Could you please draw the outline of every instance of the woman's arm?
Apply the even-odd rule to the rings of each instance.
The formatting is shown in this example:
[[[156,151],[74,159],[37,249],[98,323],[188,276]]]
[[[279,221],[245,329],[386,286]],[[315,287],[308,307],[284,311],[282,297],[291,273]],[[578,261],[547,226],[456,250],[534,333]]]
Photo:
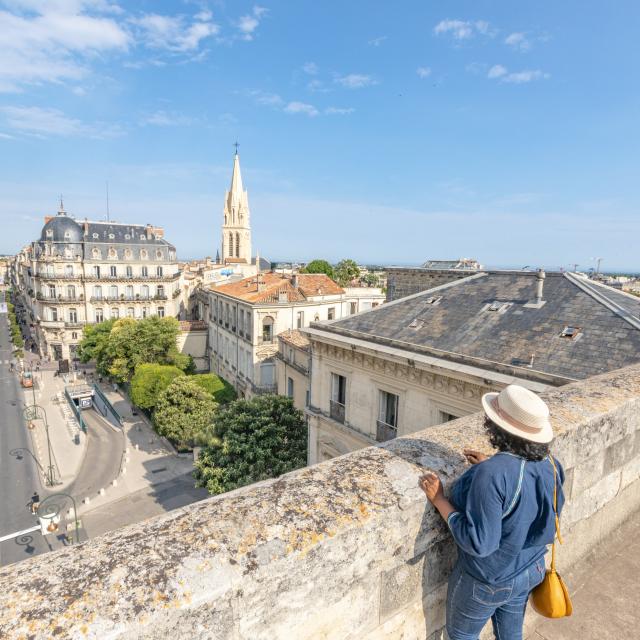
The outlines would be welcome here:
[[[485,557],[496,551],[500,544],[502,524],[502,508],[503,500],[496,484],[496,479],[488,469],[485,474],[478,468],[468,492],[464,511],[458,510],[445,498],[441,482],[436,474],[428,472],[421,476],[419,484],[429,499],[447,523],[456,543],[468,554],[479,557]]]
[[[439,512],[446,522],[448,517],[456,510],[446,497],[444,496],[442,484],[438,476],[430,471],[420,477],[419,484],[429,500]]]

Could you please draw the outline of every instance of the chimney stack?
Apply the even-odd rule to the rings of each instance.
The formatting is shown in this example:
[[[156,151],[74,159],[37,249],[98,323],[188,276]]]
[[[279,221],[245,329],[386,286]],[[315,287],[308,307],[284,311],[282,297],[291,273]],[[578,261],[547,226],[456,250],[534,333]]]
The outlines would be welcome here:
[[[298,286],[298,275],[294,273],[292,276],[291,280],[291,284],[293,288],[297,288]]]
[[[536,275],[536,304],[539,305],[543,302],[543,293],[544,281],[546,277],[545,271],[542,269],[538,269]]]

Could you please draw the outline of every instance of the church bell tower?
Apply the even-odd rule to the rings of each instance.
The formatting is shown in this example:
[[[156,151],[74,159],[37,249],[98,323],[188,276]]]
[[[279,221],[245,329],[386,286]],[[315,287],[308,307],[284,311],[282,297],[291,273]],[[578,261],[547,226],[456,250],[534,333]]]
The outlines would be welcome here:
[[[250,215],[247,191],[243,189],[238,152],[236,147],[230,189],[226,192],[224,205],[222,235],[222,263],[237,263],[250,265],[252,261]]]

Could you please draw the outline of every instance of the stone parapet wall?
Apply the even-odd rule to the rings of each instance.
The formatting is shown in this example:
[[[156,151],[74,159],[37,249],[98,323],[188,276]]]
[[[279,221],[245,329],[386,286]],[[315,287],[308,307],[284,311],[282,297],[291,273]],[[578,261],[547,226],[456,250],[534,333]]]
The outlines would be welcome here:
[[[480,415],[473,415],[375,447],[370,447],[270,481],[259,483],[110,533],[77,546],[0,569],[0,638],[173,638],[208,638],[221,640],[439,638],[443,627],[446,580],[456,552],[446,527],[417,486],[418,476],[425,467],[439,472],[448,485],[467,468],[460,451],[465,446],[487,449]],[[640,365],[559,388],[547,394],[557,435],[553,451],[565,466],[567,503],[563,519],[565,545],[558,550],[561,570],[578,560],[640,506]]]

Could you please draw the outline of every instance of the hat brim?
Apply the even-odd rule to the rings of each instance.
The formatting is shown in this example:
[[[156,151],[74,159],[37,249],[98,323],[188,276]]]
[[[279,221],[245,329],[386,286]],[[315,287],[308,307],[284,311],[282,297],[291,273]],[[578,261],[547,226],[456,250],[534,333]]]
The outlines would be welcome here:
[[[522,439],[541,444],[549,444],[553,439],[553,430],[550,421],[547,420],[545,424],[539,431],[534,433],[524,430],[498,414],[493,407],[493,403],[499,394],[498,392],[491,392],[483,395],[482,400],[483,410],[489,419],[505,431]]]

